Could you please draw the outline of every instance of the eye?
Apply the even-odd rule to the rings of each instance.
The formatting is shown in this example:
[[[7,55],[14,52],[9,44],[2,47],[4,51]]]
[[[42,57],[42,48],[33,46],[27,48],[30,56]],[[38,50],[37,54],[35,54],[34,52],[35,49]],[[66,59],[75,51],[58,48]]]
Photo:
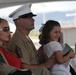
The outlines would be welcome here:
[[[10,31],[10,28],[8,27],[4,27],[0,30],[5,32]]]
[[[58,31],[55,31],[55,33],[58,33]]]

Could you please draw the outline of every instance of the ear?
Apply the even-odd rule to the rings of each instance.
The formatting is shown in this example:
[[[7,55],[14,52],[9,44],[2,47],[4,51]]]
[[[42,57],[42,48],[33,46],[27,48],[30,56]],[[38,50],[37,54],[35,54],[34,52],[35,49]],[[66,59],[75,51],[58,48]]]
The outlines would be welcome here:
[[[22,19],[18,19],[17,22],[17,24],[22,25]]]

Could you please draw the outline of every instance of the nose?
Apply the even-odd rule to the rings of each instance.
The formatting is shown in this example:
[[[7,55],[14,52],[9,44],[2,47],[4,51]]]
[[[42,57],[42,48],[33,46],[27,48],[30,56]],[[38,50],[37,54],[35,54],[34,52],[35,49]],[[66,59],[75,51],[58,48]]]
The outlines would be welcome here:
[[[8,35],[11,35],[12,32],[8,31],[7,30]]]

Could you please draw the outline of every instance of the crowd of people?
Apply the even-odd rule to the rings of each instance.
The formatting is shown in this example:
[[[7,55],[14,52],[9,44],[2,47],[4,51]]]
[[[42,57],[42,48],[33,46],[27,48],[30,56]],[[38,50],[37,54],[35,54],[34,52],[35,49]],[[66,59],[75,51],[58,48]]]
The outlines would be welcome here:
[[[20,7],[14,11],[8,16],[11,18],[12,18],[16,27],[16,30],[12,37],[11,37],[9,25],[7,20],[0,18],[0,53],[4,55],[1,55],[4,56],[6,59],[8,63],[9,64],[4,63],[9,66],[7,68],[7,71],[10,66],[12,66],[10,67],[14,70],[11,70],[8,74],[5,70],[6,65],[4,68],[0,68],[0,75],[71,75],[68,67],[65,67],[64,64],[65,62],[72,58],[74,58],[76,53],[75,53],[71,51],[66,55],[64,57],[62,54],[63,49],[59,39],[60,39],[61,32],[61,28],[59,22],[58,22],[54,20],[48,20],[41,28],[41,33],[39,37],[41,46],[37,51],[32,41],[29,36],[30,32],[36,27],[34,27],[34,23],[35,19],[33,17],[37,16],[37,15],[32,13],[31,10],[31,4],[29,3],[26,4]],[[5,64],[2,63],[3,61],[1,56],[0,58],[0,65],[1,67]]]

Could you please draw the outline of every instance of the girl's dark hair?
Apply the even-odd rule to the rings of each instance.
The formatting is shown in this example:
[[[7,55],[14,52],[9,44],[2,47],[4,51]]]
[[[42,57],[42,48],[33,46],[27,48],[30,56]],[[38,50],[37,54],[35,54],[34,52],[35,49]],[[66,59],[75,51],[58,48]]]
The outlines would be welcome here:
[[[48,20],[44,25],[43,30],[42,28],[42,32],[39,37],[40,41],[39,43],[42,44],[40,45],[46,44],[50,42],[50,34],[49,36],[50,30],[51,32],[54,27],[55,26],[59,26],[60,28],[60,23],[54,20]]]

